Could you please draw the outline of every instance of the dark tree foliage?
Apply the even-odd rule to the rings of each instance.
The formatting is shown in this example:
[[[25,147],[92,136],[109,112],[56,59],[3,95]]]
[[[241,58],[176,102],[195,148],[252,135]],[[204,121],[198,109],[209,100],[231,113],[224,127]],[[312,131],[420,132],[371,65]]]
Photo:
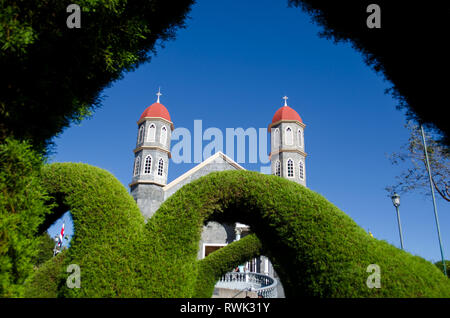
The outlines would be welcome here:
[[[289,0],[289,4],[293,6],[299,6],[310,14],[315,22],[324,28],[320,35],[338,42],[350,42],[357,51],[361,52],[367,64],[380,73],[393,84],[390,93],[399,100],[399,109],[406,108],[408,118],[426,124],[431,128],[436,128],[443,136],[442,141],[449,147],[450,137],[448,119],[444,114],[445,107],[449,105],[448,94],[450,67],[450,48],[449,44],[450,28],[449,20],[450,6],[450,1],[439,1],[413,2],[406,0],[348,0],[344,1],[326,0]],[[381,29],[369,29],[365,23],[370,14],[366,12],[367,6],[373,3],[379,4],[381,11]]]
[[[69,29],[65,23],[70,14],[65,11],[72,0],[1,0],[0,7],[0,143],[8,136],[13,136],[17,139],[30,139],[37,150],[44,150],[54,136],[59,133],[72,122],[81,120],[90,114],[101,102],[100,92],[114,81],[120,79],[124,73],[133,70],[142,63],[149,61],[151,54],[155,52],[155,43],[173,38],[177,28],[182,27],[193,0],[170,1],[164,0],[107,0],[103,1],[91,0],[81,0],[76,2],[81,8],[81,28]]]

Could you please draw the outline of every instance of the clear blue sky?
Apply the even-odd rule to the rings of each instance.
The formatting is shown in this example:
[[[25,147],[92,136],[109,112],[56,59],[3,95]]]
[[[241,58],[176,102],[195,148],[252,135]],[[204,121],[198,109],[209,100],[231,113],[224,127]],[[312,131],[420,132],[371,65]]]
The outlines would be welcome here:
[[[404,113],[395,109],[396,101],[383,91],[391,85],[364,64],[363,59],[349,44],[335,44],[318,36],[320,28],[312,24],[310,17],[297,8],[287,8],[287,1],[215,1],[199,0],[190,14],[186,29],[178,30],[175,41],[166,42],[151,61],[105,90],[103,106],[91,118],[71,127],[55,140],[57,146],[51,160],[55,162],[83,162],[103,168],[114,174],[127,188],[131,179],[137,130],[136,122],[146,107],[156,101],[155,93],[160,85],[162,94],[161,101],[169,110],[175,127],[186,127],[193,133],[194,119],[203,120],[203,129],[214,127],[221,129],[243,127],[266,128],[276,110],[283,105],[282,96],[287,95],[291,106],[298,112],[307,126],[305,133],[307,186],[311,189],[323,195],[376,237],[396,246],[400,246],[395,210],[384,189],[401,171],[401,167],[392,166],[386,157],[407,141],[409,132],[403,127],[406,121]],[[431,199],[414,193],[402,196],[400,210],[406,251],[432,261],[441,260]],[[438,208],[445,256],[450,260],[450,213],[448,204],[438,199]],[[171,161],[169,168],[169,182],[191,168],[196,164],[175,164]],[[260,164],[242,163],[246,169],[259,171]],[[53,235],[58,232],[62,221],[60,220],[48,231]],[[67,233],[71,234],[73,230],[66,222]]]

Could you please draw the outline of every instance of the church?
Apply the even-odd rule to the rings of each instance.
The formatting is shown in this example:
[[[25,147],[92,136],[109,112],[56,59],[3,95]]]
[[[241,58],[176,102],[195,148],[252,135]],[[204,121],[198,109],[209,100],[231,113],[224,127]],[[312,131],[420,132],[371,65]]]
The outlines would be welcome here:
[[[157,92],[157,101],[145,109],[137,122],[138,129],[136,145],[134,152],[135,157],[134,161],[132,179],[130,186],[131,193],[145,219],[151,218],[162,203],[184,185],[211,172],[229,170],[239,170],[244,168],[222,152],[218,152],[183,174],[171,182],[167,183],[171,153],[171,136],[174,126],[168,110],[160,101],[161,92]],[[284,96],[284,105],[276,111],[268,128],[270,135],[270,151],[271,173],[306,186],[305,160],[307,155],[305,151],[304,136],[305,125],[297,112],[287,104],[287,97]],[[229,224],[222,224],[215,222],[210,222],[204,226],[199,245],[198,259],[202,259],[214,251],[250,233],[251,229],[244,224],[239,223]],[[276,279],[277,276],[268,258],[264,256],[260,256],[241,266],[241,270],[253,273],[260,273]]]

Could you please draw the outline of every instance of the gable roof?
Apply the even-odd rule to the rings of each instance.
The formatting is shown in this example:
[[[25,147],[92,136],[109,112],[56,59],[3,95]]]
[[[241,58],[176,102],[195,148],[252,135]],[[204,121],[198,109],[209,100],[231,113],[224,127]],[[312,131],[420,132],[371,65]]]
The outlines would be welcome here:
[[[164,192],[168,190],[182,181],[192,175],[197,171],[209,164],[213,162],[216,158],[221,158],[232,166],[238,170],[247,170],[233,160],[220,151],[219,151],[196,166],[180,176],[162,188]]]

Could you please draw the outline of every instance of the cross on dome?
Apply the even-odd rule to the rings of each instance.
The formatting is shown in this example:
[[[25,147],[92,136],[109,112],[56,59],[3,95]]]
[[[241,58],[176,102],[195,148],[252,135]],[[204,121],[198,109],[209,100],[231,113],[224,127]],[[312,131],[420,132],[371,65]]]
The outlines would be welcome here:
[[[281,98],[285,100],[285,102],[284,106],[288,106],[287,103],[288,96],[287,98],[287,96],[283,96],[285,97]]]
[[[157,103],[160,103],[160,96],[162,96],[162,94],[160,92],[160,87],[157,94],[156,92],[157,98]]]

